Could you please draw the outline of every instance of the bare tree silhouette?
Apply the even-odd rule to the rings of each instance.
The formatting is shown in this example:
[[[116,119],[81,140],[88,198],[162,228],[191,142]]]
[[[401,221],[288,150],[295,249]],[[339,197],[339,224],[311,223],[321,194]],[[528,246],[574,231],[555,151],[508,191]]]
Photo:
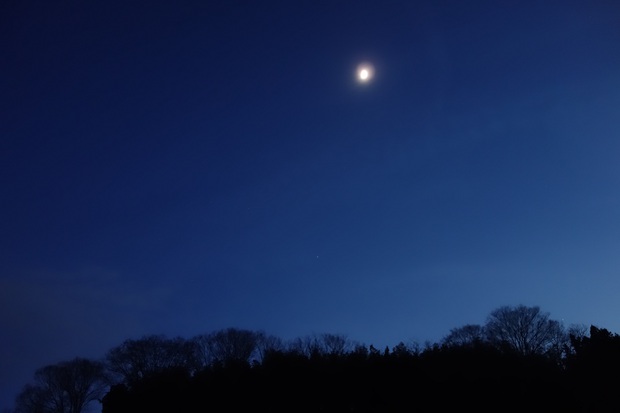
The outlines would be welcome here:
[[[549,314],[542,312],[538,306],[530,307],[520,305],[515,307],[503,306],[491,312],[485,326],[486,335],[489,341],[498,346],[507,346],[511,349],[523,355],[547,354],[555,351],[565,343],[568,338],[561,323],[549,318]]]
[[[82,358],[76,358],[72,360],[44,367],[35,371],[35,385],[26,385],[16,400],[16,413],[81,413],[90,402],[100,399],[105,393],[108,387],[108,383],[104,363]]]

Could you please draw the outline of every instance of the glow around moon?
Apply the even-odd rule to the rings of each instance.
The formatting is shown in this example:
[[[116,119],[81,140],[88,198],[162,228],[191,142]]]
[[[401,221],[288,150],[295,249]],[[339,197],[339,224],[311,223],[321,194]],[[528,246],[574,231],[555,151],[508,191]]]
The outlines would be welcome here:
[[[371,64],[367,63],[363,63],[359,65],[358,64],[356,71],[356,78],[358,82],[363,83],[367,83],[371,81],[374,76],[374,68]]]

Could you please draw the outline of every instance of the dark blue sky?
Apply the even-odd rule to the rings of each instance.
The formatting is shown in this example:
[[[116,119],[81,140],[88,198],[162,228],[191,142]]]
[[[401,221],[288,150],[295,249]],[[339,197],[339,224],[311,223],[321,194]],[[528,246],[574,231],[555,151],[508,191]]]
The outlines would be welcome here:
[[[567,323],[595,324],[619,333],[620,318],[620,7],[616,1],[327,1],[63,2],[8,0],[0,5],[0,173],[2,188],[0,213],[0,408],[8,406],[37,367],[78,356],[98,357],[125,339],[155,333],[188,337],[226,327],[261,329],[286,339],[317,332],[341,333],[368,345],[392,346],[401,341],[438,341],[454,327],[483,322],[490,311],[502,305],[536,305]],[[363,85],[355,80],[355,68],[364,60],[375,66],[373,81]]]

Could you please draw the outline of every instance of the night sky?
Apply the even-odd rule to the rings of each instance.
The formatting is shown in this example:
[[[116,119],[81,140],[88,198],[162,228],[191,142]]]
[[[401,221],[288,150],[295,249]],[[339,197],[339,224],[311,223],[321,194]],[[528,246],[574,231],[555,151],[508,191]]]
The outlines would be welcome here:
[[[2,0],[0,8],[0,408],[10,407],[17,393],[39,367],[79,356],[97,358],[124,340],[150,334],[187,337],[229,327],[262,330],[285,339],[316,333],[337,333],[376,348],[406,342],[438,341],[454,327],[483,322],[491,311],[502,305],[535,305],[566,324],[592,324],[620,333],[620,4],[616,1],[300,1],[50,1]],[[356,80],[356,67],[364,61],[374,65],[374,77],[364,84]]]

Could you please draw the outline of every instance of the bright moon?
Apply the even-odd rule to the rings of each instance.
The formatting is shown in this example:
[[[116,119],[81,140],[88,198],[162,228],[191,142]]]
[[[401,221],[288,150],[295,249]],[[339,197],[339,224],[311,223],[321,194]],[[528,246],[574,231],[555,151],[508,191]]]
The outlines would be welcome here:
[[[357,68],[356,72],[358,81],[362,83],[366,83],[370,81],[372,78],[374,74],[374,70],[373,66],[368,63],[361,63]]]

